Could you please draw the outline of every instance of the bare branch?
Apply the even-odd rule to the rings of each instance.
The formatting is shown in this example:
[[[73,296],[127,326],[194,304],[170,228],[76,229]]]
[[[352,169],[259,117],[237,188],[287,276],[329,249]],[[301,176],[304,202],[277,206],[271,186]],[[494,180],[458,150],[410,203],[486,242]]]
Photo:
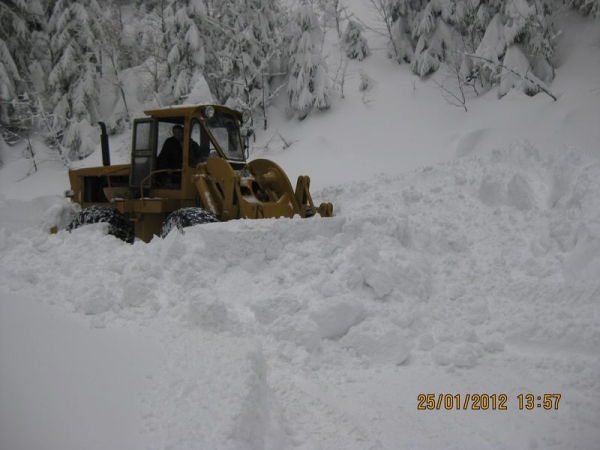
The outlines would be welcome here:
[[[523,74],[519,73],[514,70],[509,68],[502,64],[495,62],[490,59],[472,54],[465,54],[466,56],[482,60],[494,65],[498,67],[506,70],[531,83],[549,96],[555,101],[559,99],[550,92],[549,88],[546,87],[545,83],[538,78],[534,75],[530,73]]]
[[[464,108],[465,112],[469,112],[466,106],[466,98],[462,89],[462,85],[459,85],[459,90],[461,94],[460,97],[440,83],[432,76],[432,81],[442,90],[442,94],[444,97],[451,105]]]
[[[279,131],[279,129],[277,129],[271,138],[267,141],[265,145],[261,147],[256,147],[264,150],[269,149],[270,144],[278,137],[281,142],[283,142],[283,144],[282,149],[286,149],[290,147],[295,141],[289,141],[284,138]]]

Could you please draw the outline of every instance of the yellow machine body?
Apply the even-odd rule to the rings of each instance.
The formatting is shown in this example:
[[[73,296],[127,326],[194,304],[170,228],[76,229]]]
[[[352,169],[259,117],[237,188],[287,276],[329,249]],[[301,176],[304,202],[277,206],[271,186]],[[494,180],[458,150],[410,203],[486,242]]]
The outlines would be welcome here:
[[[144,111],[148,117],[135,120],[132,142],[131,164],[111,165],[108,153],[108,138],[103,135],[103,166],[77,169],[69,172],[71,188],[70,197],[84,209],[93,206],[112,206],[133,223],[136,237],[148,242],[159,233],[165,220],[170,213],[186,207],[200,207],[213,214],[220,220],[271,218],[319,215],[326,218],[334,215],[331,203],[323,203],[315,208],[310,193],[310,180],[308,176],[300,176],[294,189],[282,168],[270,160],[260,159],[247,162],[247,147],[241,132],[244,126],[241,113],[219,105],[192,105]],[[161,145],[174,125],[183,126],[182,165],[180,169],[158,170],[157,160]],[[201,147],[209,157],[195,161],[194,152]]]

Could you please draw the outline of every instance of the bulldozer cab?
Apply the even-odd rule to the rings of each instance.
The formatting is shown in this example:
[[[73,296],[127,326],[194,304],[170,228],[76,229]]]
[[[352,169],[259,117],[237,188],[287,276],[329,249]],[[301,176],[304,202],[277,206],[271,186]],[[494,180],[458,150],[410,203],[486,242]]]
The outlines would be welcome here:
[[[185,117],[174,117],[164,119],[152,118],[138,119],[134,121],[133,140],[131,159],[130,186],[134,188],[142,188],[147,189],[157,187],[168,189],[178,189],[181,185],[181,174],[183,170],[184,138],[182,133],[180,140],[175,137],[177,127],[183,130],[185,122]]]
[[[245,163],[244,146],[242,142],[238,125],[234,117],[230,114],[226,114],[221,111],[216,111],[212,117],[204,120],[210,134],[218,145],[222,157],[232,162]],[[211,148],[211,151],[216,150],[216,148]]]
[[[212,107],[190,111],[186,115],[170,116],[168,109],[146,112],[153,117],[134,120],[133,141],[131,159],[130,186],[134,188],[150,189],[156,187],[167,189],[179,189],[181,185],[182,175],[195,168],[209,158],[220,157],[237,166],[246,164],[245,147],[240,132],[238,119],[232,113]],[[176,127],[183,129],[179,143],[174,136]]]
[[[130,185],[132,187],[142,186],[146,188],[150,188],[152,181],[150,175],[154,169],[156,157],[157,129],[157,123],[156,119],[138,119],[134,121],[133,140],[131,160]]]

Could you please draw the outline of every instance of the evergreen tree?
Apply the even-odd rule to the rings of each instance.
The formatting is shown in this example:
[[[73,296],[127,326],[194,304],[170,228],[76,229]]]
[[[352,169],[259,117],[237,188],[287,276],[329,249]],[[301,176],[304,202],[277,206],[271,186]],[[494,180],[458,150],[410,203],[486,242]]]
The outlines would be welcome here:
[[[163,104],[162,97],[166,92],[173,90],[169,87],[171,76],[171,67],[167,61],[167,57],[173,45],[170,34],[168,30],[173,26],[175,12],[172,0],[153,0],[146,2],[141,2],[139,6],[141,17],[138,28],[139,40],[138,44],[139,48],[140,67],[142,74],[141,80],[146,89],[146,94],[148,98],[152,97],[157,99],[159,104]]]
[[[570,5],[574,8],[578,10],[585,15],[590,15],[593,17],[600,18],[600,0],[571,0]]]
[[[50,39],[51,62],[52,66],[48,75],[47,86],[53,118],[52,127],[60,136],[64,135],[63,142],[70,150],[69,159],[85,158],[94,150],[93,146],[86,145],[82,130],[98,120],[97,106],[99,89],[97,77],[99,70],[99,43],[102,30],[101,25],[102,10],[96,0],[80,0],[76,1],[58,0],[53,7],[48,24]]]
[[[498,8],[499,1],[493,2],[484,2],[468,0],[458,0],[455,4],[453,13],[450,22],[453,28],[453,38],[454,44],[451,51],[446,56],[446,61],[452,72],[454,72],[462,83],[469,81],[474,84],[478,78],[474,68],[473,61],[468,55],[474,54],[480,43],[494,13],[494,10]]]
[[[252,90],[259,89],[262,83],[261,72],[268,72],[261,67],[274,57],[278,49],[276,42],[277,23],[272,20],[273,8],[276,7],[272,1],[255,0],[243,1],[230,1],[226,13],[228,29],[221,30],[223,46],[219,53],[223,78],[221,93],[223,102],[229,99],[237,99],[252,107],[258,96],[252,94]]]
[[[492,18],[478,47],[473,58],[475,68],[484,81],[491,83],[502,82],[500,93],[501,96],[513,87],[522,85],[525,92],[532,94],[539,92],[541,84],[550,82],[554,77],[554,69],[551,62],[554,53],[555,39],[556,34],[553,23],[549,4],[540,0],[508,0],[502,4],[500,9]]]
[[[331,98],[330,87],[330,81],[327,74],[327,65],[321,53],[322,32],[315,14],[309,5],[303,4],[295,12],[293,16],[293,35],[290,46],[290,72],[287,86],[288,100],[288,110],[290,114],[296,114],[302,121],[308,114],[314,105],[319,109],[326,109],[330,107]]]
[[[142,68],[146,73],[148,91],[160,104],[185,103],[189,95],[198,85],[204,83],[202,74],[206,58],[206,9],[203,0],[154,0],[143,3],[143,16],[140,22],[140,58],[142,62]]]
[[[215,49],[211,54],[207,67],[207,79],[218,100],[236,108],[248,108],[255,111],[261,109],[265,128],[267,121],[267,110],[272,96],[271,86],[282,71],[283,35],[283,14],[276,0],[231,0],[222,4],[218,12],[213,7],[212,12],[217,14],[212,25],[214,30],[212,42]]]
[[[446,63],[464,80],[480,79],[485,86],[498,83],[503,79],[513,79],[501,68],[506,65],[517,64],[520,70],[531,73],[534,78],[542,82],[553,80],[554,70],[551,63],[554,50],[556,32],[553,26],[549,0],[492,0],[488,1],[474,0],[371,0],[372,4],[377,5],[381,16],[392,25],[387,24],[394,56],[398,61],[405,60],[411,63],[412,70],[422,77],[436,71],[442,63]],[[523,69],[523,58],[516,56],[520,52],[528,62],[527,67]],[[534,84],[528,83],[527,92],[536,92]],[[466,53],[475,57],[465,57]],[[515,67],[508,67],[509,72]]]
[[[485,30],[489,23],[494,10],[503,2],[499,0],[484,2],[477,0],[433,0],[413,6],[420,6],[411,24],[412,36],[416,43],[414,54],[411,61],[411,67],[416,74],[424,76],[437,70],[442,63],[447,63],[455,72],[461,70],[468,72],[462,74],[463,78],[469,75],[472,67],[469,59],[464,57],[465,53],[474,53],[482,38]]]
[[[326,28],[331,25],[335,27],[339,39],[343,38],[342,37],[341,24],[343,19],[342,18],[342,13],[344,12],[344,8],[340,0],[318,0],[319,6],[323,13],[322,15],[323,19],[323,27]]]
[[[33,0],[28,3],[23,0],[12,2],[0,2],[0,130],[3,134],[16,133],[25,126],[25,118],[31,115],[31,104],[26,94],[32,89],[29,82],[28,63],[32,41],[32,36],[41,26],[37,17],[42,13],[41,5],[37,0]]]
[[[361,61],[367,56],[371,54],[369,47],[366,40],[362,35],[364,28],[359,23],[349,19],[346,29],[343,34],[341,40],[341,44],[344,51],[349,58]]]
[[[412,25],[416,15],[420,10],[425,0],[370,0],[379,4],[380,14],[382,15],[389,33],[391,48],[387,55],[393,58],[399,63],[403,61],[407,62],[411,62],[414,54],[414,45],[412,37]]]
[[[7,44],[5,40],[0,38],[0,124],[7,127],[11,127],[11,119],[14,109],[14,103],[18,101],[17,86],[21,76]]]
[[[488,2],[483,2],[479,0],[474,1],[470,0],[457,0],[454,7],[454,11],[452,15],[451,23],[460,36],[461,46],[467,52],[471,53],[475,52],[482,38],[487,27],[500,4],[499,0]]]
[[[173,4],[175,11],[172,28],[168,30],[169,40],[171,47],[168,53],[167,58],[171,73],[172,93],[178,103],[185,102],[188,95],[198,84],[205,82],[202,74],[205,58],[204,37],[200,30],[203,26],[203,16],[206,12],[204,4],[201,0],[176,0]]]
[[[448,50],[452,48],[452,28],[450,24],[452,20],[452,15],[454,11],[452,0],[431,0],[415,17],[412,29],[413,38],[418,39],[411,62],[411,68],[418,75],[423,76],[435,71],[439,68],[440,63],[446,59]]]
[[[113,105],[111,117],[105,120],[112,132],[122,131],[125,126],[130,123],[130,116],[125,87],[120,75],[123,69],[130,67],[134,52],[132,43],[128,40],[125,31],[120,5],[111,2],[103,12],[101,20],[101,29],[100,56],[102,64],[101,70],[101,76],[113,86],[116,101]]]

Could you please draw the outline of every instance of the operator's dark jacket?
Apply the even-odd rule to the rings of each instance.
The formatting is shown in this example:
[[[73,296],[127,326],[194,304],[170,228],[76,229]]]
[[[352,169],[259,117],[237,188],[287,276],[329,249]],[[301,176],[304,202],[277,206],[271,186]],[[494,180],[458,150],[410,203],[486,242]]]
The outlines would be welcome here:
[[[166,169],[172,169],[176,170],[182,168],[182,157],[183,159],[182,147],[180,143],[176,138],[172,136],[165,140],[161,152],[158,157],[157,164],[157,170]]]

